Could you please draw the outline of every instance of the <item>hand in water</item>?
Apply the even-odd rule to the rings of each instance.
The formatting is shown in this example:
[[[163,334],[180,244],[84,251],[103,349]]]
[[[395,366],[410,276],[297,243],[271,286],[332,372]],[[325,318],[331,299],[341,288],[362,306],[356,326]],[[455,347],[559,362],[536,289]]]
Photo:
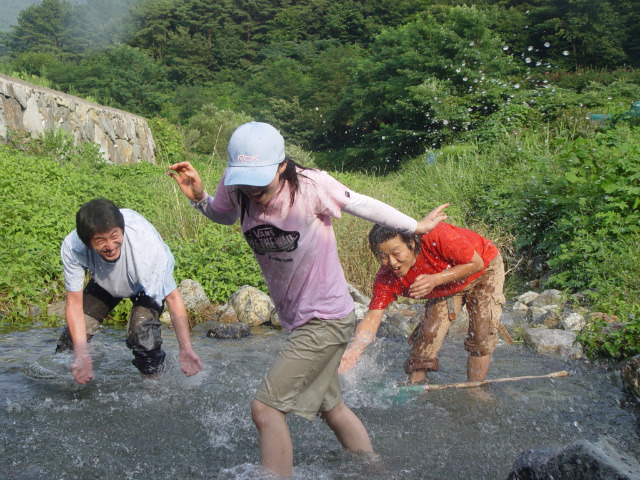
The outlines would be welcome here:
[[[179,356],[182,370],[186,376],[191,376],[196,374],[203,369],[202,362],[192,349],[188,351],[181,351]]]
[[[339,374],[342,374],[354,368],[359,358],[359,354],[351,349],[347,349],[344,353],[342,357],[340,365],[338,371]]]
[[[73,376],[77,383],[84,384],[88,382],[93,379],[92,360],[88,353],[76,353],[72,364],[71,371]]]

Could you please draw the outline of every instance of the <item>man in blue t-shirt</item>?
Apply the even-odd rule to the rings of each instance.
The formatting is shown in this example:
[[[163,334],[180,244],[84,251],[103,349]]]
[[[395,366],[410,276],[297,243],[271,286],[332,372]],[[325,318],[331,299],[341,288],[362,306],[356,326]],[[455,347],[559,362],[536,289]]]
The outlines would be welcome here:
[[[133,303],[127,329],[127,345],[134,353],[133,363],[143,375],[153,375],[159,372],[166,354],[161,348],[160,317],[166,302],[179,346],[182,371],[189,377],[202,369],[202,363],[193,350],[189,333],[187,315],[182,297],[173,278],[174,259],[169,249],[153,226],[137,212],[127,209],[120,210],[113,202],[100,197],[82,205],[76,216],[76,229],[64,239],[61,250],[67,296],[65,316],[67,323],[58,341],[56,352],[72,349],[75,356],[71,371],[75,380],[82,384],[93,379],[93,368],[87,342],[98,330],[103,320],[123,298],[130,298]],[[83,289],[85,274],[88,270],[91,278]]]

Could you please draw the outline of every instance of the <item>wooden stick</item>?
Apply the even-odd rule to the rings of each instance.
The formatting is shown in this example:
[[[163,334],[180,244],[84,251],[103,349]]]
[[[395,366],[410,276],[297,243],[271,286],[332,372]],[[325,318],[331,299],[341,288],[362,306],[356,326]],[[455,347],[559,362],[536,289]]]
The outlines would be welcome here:
[[[568,376],[569,372],[565,370],[561,371],[555,372],[549,374],[537,376],[529,376],[511,377],[492,379],[481,381],[465,382],[437,385],[416,385],[403,387],[409,390],[423,392],[430,390],[439,390],[451,388],[473,388],[492,383],[496,383],[512,381],[517,381],[530,379],[549,378],[555,378]]]

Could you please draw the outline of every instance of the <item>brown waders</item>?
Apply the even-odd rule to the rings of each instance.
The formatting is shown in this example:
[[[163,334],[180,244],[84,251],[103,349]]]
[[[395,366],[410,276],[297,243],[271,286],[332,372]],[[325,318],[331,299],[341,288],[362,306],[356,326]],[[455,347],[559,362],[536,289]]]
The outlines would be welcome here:
[[[157,305],[152,298],[142,292],[130,298],[134,303],[128,320],[126,346],[132,350],[134,357],[132,363],[142,374],[149,375],[159,373],[165,358],[165,352],[161,349],[162,341],[160,330],[161,323],[159,319],[163,307]],[[87,284],[83,293],[83,303],[84,315],[88,340],[99,331],[100,326],[106,317],[123,298],[114,297],[101,287],[92,279]],[[57,342],[56,353],[74,349],[68,326],[65,326]]]
[[[455,320],[464,304],[469,312],[469,327],[464,346],[471,356],[486,356],[492,354],[498,342],[498,332],[502,333],[508,344],[514,343],[500,320],[505,299],[503,292],[504,280],[504,266],[502,258],[499,253],[481,275],[459,292],[447,297],[436,298],[427,300],[424,320],[414,330],[409,339],[410,353],[404,364],[405,373],[410,374],[418,370],[437,371],[439,366],[438,354],[450,326]]]

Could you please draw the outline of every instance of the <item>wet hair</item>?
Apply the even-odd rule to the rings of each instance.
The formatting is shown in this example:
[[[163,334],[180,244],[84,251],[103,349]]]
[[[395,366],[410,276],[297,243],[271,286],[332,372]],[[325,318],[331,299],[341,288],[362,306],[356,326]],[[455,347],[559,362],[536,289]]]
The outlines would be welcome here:
[[[110,200],[103,198],[97,198],[86,203],[81,206],[76,215],[76,230],[80,239],[86,246],[90,247],[90,243],[93,236],[97,233],[103,233],[118,227],[124,232],[125,225],[123,216],[118,207]]]
[[[399,237],[407,246],[411,250],[417,255],[420,253],[421,246],[420,235],[412,234],[386,227],[376,223],[371,229],[368,237],[370,249],[377,258],[379,254],[377,250],[378,246],[394,238]],[[413,240],[414,246],[410,245]]]
[[[304,174],[299,173],[297,169],[304,170],[308,170],[310,169],[299,164],[291,157],[286,156],[284,161],[279,165],[286,164],[285,169],[280,175],[280,179],[289,183],[290,189],[290,205],[293,205],[297,193],[299,189],[299,177],[301,176],[307,178]],[[241,223],[246,213],[247,215],[250,203],[249,196],[239,188],[236,191],[241,213]]]

